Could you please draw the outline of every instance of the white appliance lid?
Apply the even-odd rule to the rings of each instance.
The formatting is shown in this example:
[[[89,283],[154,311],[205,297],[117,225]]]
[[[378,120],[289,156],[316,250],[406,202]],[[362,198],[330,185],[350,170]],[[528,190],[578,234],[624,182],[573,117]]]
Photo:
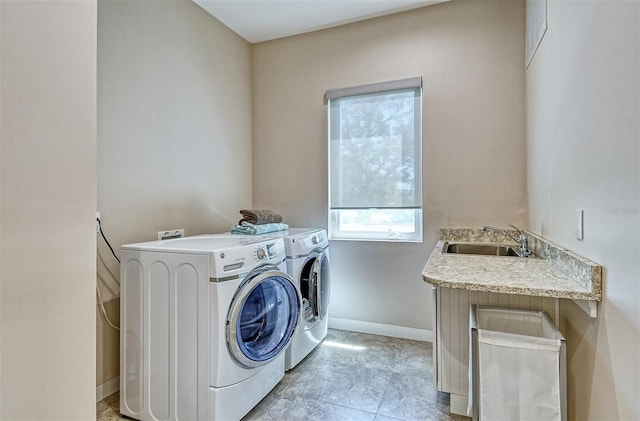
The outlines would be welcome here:
[[[206,234],[204,235],[192,236],[175,239],[154,241],[123,245],[120,249],[133,250],[156,251],[203,253],[207,253],[254,244],[273,242],[273,238],[257,237],[252,237],[243,235],[227,234]]]

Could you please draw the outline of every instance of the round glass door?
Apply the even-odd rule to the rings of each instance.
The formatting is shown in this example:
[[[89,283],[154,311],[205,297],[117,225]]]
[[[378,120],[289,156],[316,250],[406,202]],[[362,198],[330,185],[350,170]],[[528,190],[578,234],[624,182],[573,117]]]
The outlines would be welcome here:
[[[300,297],[289,276],[279,271],[274,267],[266,267],[250,273],[237,290],[232,302],[227,319],[227,342],[232,355],[238,362],[248,367],[255,367],[266,364],[281,353],[287,346],[298,324],[301,308]]]
[[[329,261],[327,255],[321,250],[317,250],[310,254],[302,270],[300,282],[304,316],[307,321],[312,322],[316,320],[321,320],[327,317],[330,292],[330,276]]]

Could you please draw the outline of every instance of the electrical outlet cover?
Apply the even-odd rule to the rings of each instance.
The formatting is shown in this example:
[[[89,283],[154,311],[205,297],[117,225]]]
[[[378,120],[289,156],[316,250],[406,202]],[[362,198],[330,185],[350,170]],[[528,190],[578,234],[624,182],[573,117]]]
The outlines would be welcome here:
[[[175,230],[171,230],[161,231],[157,232],[158,236],[158,240],[164,240],[171,239],[180,238],[184,237],[185,233],[185,229],[173,229]]]

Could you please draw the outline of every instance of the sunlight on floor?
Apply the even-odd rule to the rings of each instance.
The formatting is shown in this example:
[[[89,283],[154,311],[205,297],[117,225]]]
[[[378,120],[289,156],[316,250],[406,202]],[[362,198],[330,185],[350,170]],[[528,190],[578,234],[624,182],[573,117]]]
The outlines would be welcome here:
[[[367,349],[366,347],[362,346],[348,344],[336,342],[328,341],[324,340],[323,345],[340,348],[343,349],[347,349],[357,351],[361,351]]]

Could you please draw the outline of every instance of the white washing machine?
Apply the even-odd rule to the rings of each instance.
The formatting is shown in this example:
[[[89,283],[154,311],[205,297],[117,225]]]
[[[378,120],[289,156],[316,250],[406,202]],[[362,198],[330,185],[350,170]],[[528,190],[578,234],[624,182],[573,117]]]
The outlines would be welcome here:
[[[314,228],[290,228],[287,232],[264,234],[284,238],[287,265],[287,272],[293,279],[301,294],[302,300],[302,314],[300,326],[294,334],[285,357],[285,369],[290,370],[302,361],[327,336],[328,322],[328,310],[330,294],[330,279],[329,244],[326,230]]]
[[[254,238],[207,235],[122,246],[121,283],[121,335],[120,410],[122,414],[140,420],[238,420],[252,409],[284,376],[285,351],[299,323],[301,312],[301,297],[292,278],[286,272],[284,241],[278,238]]]

